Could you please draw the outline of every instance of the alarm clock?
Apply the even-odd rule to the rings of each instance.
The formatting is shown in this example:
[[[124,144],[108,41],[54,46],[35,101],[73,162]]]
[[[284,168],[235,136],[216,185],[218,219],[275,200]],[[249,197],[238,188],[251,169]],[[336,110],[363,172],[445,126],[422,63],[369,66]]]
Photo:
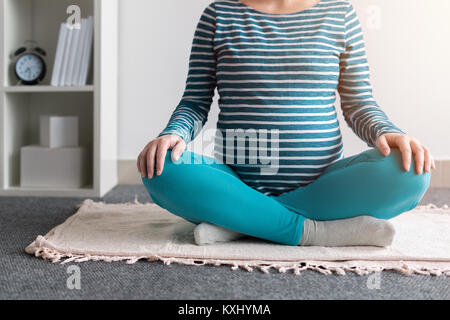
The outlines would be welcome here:
[[[14,73],[18,80],[20,84],[29,85],[33,85],[37,84],[42,81],[45,76],[46,72],[46,66],[44,58],[46,53],[42,48],[38,47],[34,41],[26,41],[23,46],[14,51],[13,56],[13,65]]]

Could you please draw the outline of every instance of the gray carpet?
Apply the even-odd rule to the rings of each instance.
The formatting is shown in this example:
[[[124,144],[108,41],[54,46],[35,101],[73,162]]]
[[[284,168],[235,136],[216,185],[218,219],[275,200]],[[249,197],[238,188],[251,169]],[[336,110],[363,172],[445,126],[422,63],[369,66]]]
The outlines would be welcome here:
[[[77,264],[80,268],[81,282],[81,290],[71,290],[66,287],[68,265],[55,264],[25,254],[23,250],[38,234],[44,235],[54,226],[62,222],[76,211],[75,206],[83,200],[74,198],[0,197],[0,299],[450,299],[450,277],[434,277],[417,275],[404,276],[394,272],[382,272],[379,289],[369,289],[367,285],[368,276],[360,276],[350,273],[344,276],[326,276],[313,271],[305,271],[300,275],[272,273],[267,275],[260,272],[233,271],[228,267],[170,265],[166,266],[159,262],[151,262],[141,261],[133,265],[128,265],[123,262],[110,263],[102,262],[89,262]],[[101,200],[110,203],[133,201],[136,194],[140,202],[150,201],[142,186],[117,186]],[[450,204],[450,189],[430,189],[421,203]]]

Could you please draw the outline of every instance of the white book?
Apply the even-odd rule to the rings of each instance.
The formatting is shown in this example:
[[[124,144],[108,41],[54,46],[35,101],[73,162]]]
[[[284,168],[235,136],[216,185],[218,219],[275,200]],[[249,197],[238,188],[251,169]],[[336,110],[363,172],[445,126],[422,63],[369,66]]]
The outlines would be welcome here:
[[[79,85],[86,85],[89,68],[91,53],[93,38],[92,40],[93,32],[93,19],[90,15],[87,19],[87,33],[86,46],[83,53],[82,63],[81,66],[82,66],[79,81]]]
[[[82,57],[85,44],[86,41],[85,41],[87,29],[86,27],[87,19],[83,18],[82,20],[81,18],[81,24],[80,35],[77,49],[76,51],[74,67],[71,81],[71,85],[78,85],[78,80],[80,76],[81,66]]]
[[[54,86],[58,86],[60,73],[61,73],[61,67],[64,51],[65,42],[66,38],[66,34],[67,28],[65,27],[65,23],[61,23],[59,33],[54,62],[51,81],[51,85]]]
[[[83,30],[82,37],[82,48],[80,60],[79,71],[78,70],[76,81],[77,85],[82,85],[81,80],[82,75],[84,66],[83,64],[84,62],[84,56],[86,49],[89,30],[89,19],[87,18],[83,18],[82,21],[82,26]],[[83,24],[84,21],[84,26]]]
[[[73,35],[72,36],[72,44],[71,44],[69,56],[68,61],[67,71],[65,75],[64,84],[66,86],[71,86],[72,84],[72,79],[74,71],[74,68],[77,50],[78,49],[79,41],[81,30],[73,27],[72,31]]]
[[[67,23],[65,23],[66,33],[66,37],[63,57],[61,65],[61,71],[58,83],[59,86],[63,86],[65,82],[66,72],[67,74],[69,56],[71,48],[71,42],[73,32],[73,28],[68,27]]]

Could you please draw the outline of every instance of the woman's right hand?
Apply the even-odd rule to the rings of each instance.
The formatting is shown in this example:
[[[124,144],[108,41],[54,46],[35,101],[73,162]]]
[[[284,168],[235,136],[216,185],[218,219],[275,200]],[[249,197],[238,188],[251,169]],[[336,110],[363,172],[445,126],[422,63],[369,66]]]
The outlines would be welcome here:
[[[149,180],[153,177],[156,164],[156,175],[160,175],[163,170],[165,157],[168,149],[172,149],[171,158],[172,156],[172,162],[178,160],[183,152],[186,148],[186,143],[180,136],[168,134],[157,138],[149,142],[140,153],[137,160],[137,167],[142,177],[148,176]]]

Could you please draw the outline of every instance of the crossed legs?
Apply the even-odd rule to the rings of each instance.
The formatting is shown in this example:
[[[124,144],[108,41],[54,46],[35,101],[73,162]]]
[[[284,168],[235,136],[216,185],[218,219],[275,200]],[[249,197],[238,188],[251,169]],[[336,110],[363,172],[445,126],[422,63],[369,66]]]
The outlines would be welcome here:
[[[402,169],[400,152],[392,148],[390,156],[384,157],[375,149],[370,149],[356,155],[342,159],[327,167],[320,177],[308,185],[276,197],[267,196],[246,185],[231,168],[208,157],[185,151],[179,161],[173,163],[169,151],[166,157],[164,170],[162,174],[151,179],[144,177],[142,180],[153,201],[170,212],[196,224],[207,222],[240,233],[287,245],[298,245],[302,236],[303,228],[306,220],[312,221],[337,220],[365,216],[370,216],[381,219],[390,219],[403,212],[413,209],[421,199],[429,186],[431,173],[416,174],[413,167],[407,172]]]

